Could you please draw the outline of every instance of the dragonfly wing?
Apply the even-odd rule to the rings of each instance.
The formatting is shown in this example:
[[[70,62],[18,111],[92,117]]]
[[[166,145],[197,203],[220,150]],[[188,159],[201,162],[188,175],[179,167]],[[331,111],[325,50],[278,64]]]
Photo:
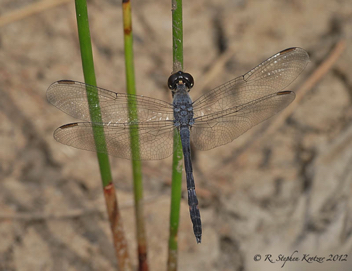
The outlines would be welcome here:
[[[91,121],[89,112],[88,99],[96,101],[97,99],[99,102],[101,113],[101,118],[103,123],[129,123],[136,120],[130,119],[128,105],[129,101],[135,101],[137,105],[136,113],[138,114],[138,122],[164,120],[173,120],[173,108],[171,104],[164,101],[137,95],[130,95],[121,93],[117,93],[104,89],[79,82],[67,80],[61,80],[50,85],[47,91],[47,98],[49,102],[72,117],[86,121]],[[94,107],[98,109],[98,105]]]
[[[241,104],[246,104],[249,102],[265,96],[282,90],[295,80],[304,69],[309,61],[309,57],[306,51],[298,47],[284,50],[274,55],[244,75],[234,79],[210,91],[194,101],[193,105],[195,118],[197,117],[225,110]]]
[[[196,148],[202,150],[208,150],[228,143],[232,141],[254,126],[271,117],[286,107],[294,100],[295,96],[294,92],[290,91],[284,91],[271,94],[239,106],[211,114],[195,118],[195,122],[191,131],[191,140]]]
[[[172,121],[160,121],[154,122],[139,123],[137,129],[136,125],[130,125],[118,123],[112,124],[98,123],[82,122],[67,124],[62,126],[55,130],[54,137],[60,143],[80,149],[99,152],[126,159],[132,159],[131,143],[130,136],[130,132],[139,137],[138,143],[140,150],[140,158],[137,160],[148,160],[163,159],[171,155],[173,151],[173,142],[174,126]],[[95,133],[97,144],[95,143],[93,129]],[[105,138],[106,145],[103,144]]]

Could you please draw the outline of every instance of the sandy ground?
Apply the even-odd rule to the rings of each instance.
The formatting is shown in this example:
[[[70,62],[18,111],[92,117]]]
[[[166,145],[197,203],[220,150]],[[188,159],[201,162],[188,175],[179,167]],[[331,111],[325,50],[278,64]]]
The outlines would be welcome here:
[[[335,44],[342,38],[346,40],[346,49],[327,74],[305,96],[292,115],[265,140],[252,144],[250,149],[240,152],[257,133],[269,126],[270,120],[248,132],[230,144],[205,152],[193,152],[195,176],[203,223],[203,243],[197,246],[192,232],[186,198],[181,203],[181,223],[179,233],[179,270],[352,270],[352,168],[352,111],[351,107],[352,89],[352,3],[348,0],[331,1],[275,0],[262,1],[228,0],[184,1],[184,47],[185,69],[194,76],[196,84],[191,94],[194,99],[205,91],[244,73],[278,51],[293,46],[305,48],[310,53],[311,63],[290,88],[295,91],[327,57]],[[59,270],[117,270],[112,247],[97,163],[95,154],[68,147],[57,143],[52,136],[54,128],[74,120],[49,104],[45,96],[46,89],[52,82],[62,79],[83,81],[73,1],[3,25],[0,31],[0,271]],[[166,81],[172,70],[170,1],[136,1],[132,2],[137,90],[139,94],[171,101],[171,96],[166,86]],[[125,92],[121,2],[91,0],[88,5],[98,85],[117,92]],[[166,160],[143,162],[146,205],[145,209],[148,243],[148,257],[151,270],[162,270],[166,269],[171,171],[171,157]],[[132,260],[137,267],[132,186],[130,161],[111,158],[112,171],[121,207]],[[1,0],[0,5],[0,19],[11,12],[24,8],[35,1]],[[300,262],[287,262],[277,261],[279,254],[298,256]],[[305,254],[326,258],[322,263],[301,261]],[[214,69],[222,55],[233,52],[225,63]],[[326,261],[330,255],[342,255],[338,260]],[[205,76],[210,70],[216,75],[207,81]],[[253,261],[256,254],[261,254],[261,260]],[[264,260],[270,253],[274,261]]]

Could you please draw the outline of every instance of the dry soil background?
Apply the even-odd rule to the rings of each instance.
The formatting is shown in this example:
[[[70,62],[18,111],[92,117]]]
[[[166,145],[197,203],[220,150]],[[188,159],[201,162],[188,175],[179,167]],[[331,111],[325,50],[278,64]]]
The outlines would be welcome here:
[[[248,71],[266,58],[283,49],[294,46],[305,48],[310,54],[311,62],[303,73],[290,88],[294,90],[315,70],[341,38],[346,39],[346,50],[329,72],[305,97],[293,114],[269,138],[240,156],[237,154],[255,132],[265,128],[267,122],[228,145],[205,152],[194,152],[195,178],[199,196],[203,225],[203,243],[197,246],[192,232],[186,199],[181,204],[181,223],[179,233],[179,270],[352,270],[352,264],[352,111],[351,107],[352,91],[352,2],[348,0],[325,1],[281,0],[194,0],[184,2],[184,47],[185,69],[195,77],[196,85],[190,95],[196,99],[205,89],[199,87],[205,80],[204,76],[225,52],[234,52],[227,62],[214,71],[216,75],[209,83],[210,89]],[[43,270],[115,270],[116,266],[110,238],[110,232],[104,208],[104,203],[95,154],[60,145],[51,136],[56,127],[74,120],[46,102],[45,92],[50,83],[62,79],[83,80],[77,35],[74,5],[72,1],[0,27],[0,270],[32,271]],[[171,95],[165,86],[172,67],[171,34],[171,1],[148,1],[132,0],[137,90],[139,94],[171,101]],[[98,86],[119,92],[125,92],[121,2],[112,0],[93,0],[88,3]],[[143,163],[146,205],[145,209],[148,237],[148,257],[151,270],[165,270],[167,255],[171,158]],[[118,193],[131,255],[136,265],[136,253],[132,187],[130,161],[111,158],[114,180]],[[265,254],[272,254],[275,260],[280,253],[290,255],[296,250],[301,259],[304,253],[326,257],[330,254],[348,254],[346,262],[303,263],[289,262],[281,269],[282,263],[271,263],[263,261]],[[21,9],[37,1],[1,0],[0,5],[0,19],[11,12]],[[262,260],[254,262],[254,254],[262,254]]]

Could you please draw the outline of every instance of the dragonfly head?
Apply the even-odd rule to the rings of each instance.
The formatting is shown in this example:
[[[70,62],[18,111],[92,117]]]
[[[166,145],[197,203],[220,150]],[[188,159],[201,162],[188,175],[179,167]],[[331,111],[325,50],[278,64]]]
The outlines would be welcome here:
[[[176,92],[177,86],[180,85],[185,85],[187,88],[189,93],[190,89],[194,86],[194,80],[191,74],[182,72],[183,71],[178,71],[178,72],[171,75],[168,80],[168,86],[170,90],[172,90],[173,93]]]

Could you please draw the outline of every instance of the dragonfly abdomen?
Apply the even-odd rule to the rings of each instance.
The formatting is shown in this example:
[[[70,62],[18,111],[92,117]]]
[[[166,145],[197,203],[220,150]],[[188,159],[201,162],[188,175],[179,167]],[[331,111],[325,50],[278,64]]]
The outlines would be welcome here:
[[[192,221],[194,234],[196,238],[197,243],[201,243],[202,230],[200,212],[198,206],[198,202],[196,194],[195,188],[189,188],[188,191],[188,202],[191,220]]]
[[[190,130],[188,126],[181,126],[180,131],[181,141],[183,150],[184,158],[184,163],[186,175],[187,184],[188,198],[188,203],[190,212],[191,222],[192,220],[194,234],[196,238],[197,243],[201,242],[202,231],[201,222],[200,212],[198,206],[198,200],[196,195],[194,178],[193,176],[193,172],[191,160],[190,139]]]

